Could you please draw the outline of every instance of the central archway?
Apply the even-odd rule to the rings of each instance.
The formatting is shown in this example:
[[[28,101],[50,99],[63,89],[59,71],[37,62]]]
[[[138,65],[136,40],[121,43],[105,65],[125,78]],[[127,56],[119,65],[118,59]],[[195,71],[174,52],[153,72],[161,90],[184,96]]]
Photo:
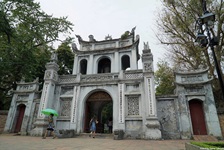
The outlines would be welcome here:
[[[91,94],[86,101],[85,106],[85,117],[84,132],[89,132],[89,122],[91,118],[91,117],[96,116],[99,122],[97,125],[97,129],[96,132],[99,133],[105,133],[105,125],[109,119],[110,118],[112,118],[113,111],[112,113],[113,108],[113,104],[111,96],[106,92],[102,91],[98,91]]]

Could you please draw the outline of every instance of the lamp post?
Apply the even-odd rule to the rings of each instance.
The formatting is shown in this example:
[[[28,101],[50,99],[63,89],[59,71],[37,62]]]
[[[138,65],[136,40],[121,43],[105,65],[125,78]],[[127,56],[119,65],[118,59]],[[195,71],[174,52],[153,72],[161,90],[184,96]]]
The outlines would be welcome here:
[[[212,38],[211,36],[211,32],[215,21],[215,14],[208,12],[206,6],[206,0],[202,0],[204,14],[200,17],[198,18],[197,23],[197,27],[198,33],[196,38],[196,42],[198,42],[202,48],[203,47],[209,46],[212,52],[213,57],[215,66],[217,73],[220,85],[220,87],[222,91],[222,98],[224,98],[224,87],[222,75],[220,67],[218,63],[216,55],[214,50],[214,46],[218,45],[219,39],[213,34]],[[207,35],[208,36],[204,35],[204,31],[206,31]],[[204,30],[203,28],[204,26]]]

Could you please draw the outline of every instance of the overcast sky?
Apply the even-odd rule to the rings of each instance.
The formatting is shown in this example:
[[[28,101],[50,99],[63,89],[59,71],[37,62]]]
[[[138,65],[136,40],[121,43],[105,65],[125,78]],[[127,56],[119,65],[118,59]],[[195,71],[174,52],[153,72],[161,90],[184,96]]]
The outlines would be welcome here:
[[[88,37],[91,33],[97,41],[104,40],[105,36],[109,34],[114,38],[118,38],[126,31],[131,29],[136,26],[135,34],[140,35],[140,42],[139,46],[140,54],[142,53],[143,43],[148,41],[154,57],[154,67],[156,70],[156,64],[159,59],[163,59],[165,51],[163,47],[156,38],[155,33],[157,32],[156,21],[157,14],[161,7],[162,6],[160,0],[34,0],[40,3],[42,10],[48,14],[52,14],[54,17],[67,16],[69,21],[71,21],[74,25],[74,33],[73,37],[75,37],[75,34],[80,35],[84,40],[88,40]],[[140,61],[139,63],[139,68],[142,68]],[[76,38],[76,44],[78,41]]]

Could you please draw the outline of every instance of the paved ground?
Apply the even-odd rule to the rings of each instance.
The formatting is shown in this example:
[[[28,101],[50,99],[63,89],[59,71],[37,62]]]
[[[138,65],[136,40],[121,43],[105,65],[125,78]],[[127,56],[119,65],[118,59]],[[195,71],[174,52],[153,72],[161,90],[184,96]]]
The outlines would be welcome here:
[[[101,138],[94,138],[96,139],[91,138],[75,137],[77,138],[55,139],[50,138],[52,137],[47,137],[47,139],[42,139],[41,137],[23,136],[15,136],[11,134],[10,135],[6,134],[1,134],[0,137],[0,150],[185,150],[185,143],[189,141],[185,140],[117,140]]]

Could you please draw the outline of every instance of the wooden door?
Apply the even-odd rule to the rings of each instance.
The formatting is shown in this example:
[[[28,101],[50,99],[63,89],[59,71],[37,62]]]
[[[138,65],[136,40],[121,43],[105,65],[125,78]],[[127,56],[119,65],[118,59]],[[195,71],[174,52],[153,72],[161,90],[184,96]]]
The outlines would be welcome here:
[[[191,119],[193,130],[193,134],[196,135],[207,135],[206,124],[205,125],[205,120],[203,108],[203,102],[198,100],[192,100],[188,102],[190,103],[189,104]]]
[[[14,132],[16,133],[20,132],[21,128],[24,115],[26,106],[23,104],[21,105],[19,105],[18,108],[18,114],[19,112],[18,117],[16,123],[15,129]]]
[[[87,133],[91,131],[90,130],[89,123],[91,118],[90,113],[90,103],[88,102],[86,102],[85,111],[85,118],[84,131],[85,132]]]

